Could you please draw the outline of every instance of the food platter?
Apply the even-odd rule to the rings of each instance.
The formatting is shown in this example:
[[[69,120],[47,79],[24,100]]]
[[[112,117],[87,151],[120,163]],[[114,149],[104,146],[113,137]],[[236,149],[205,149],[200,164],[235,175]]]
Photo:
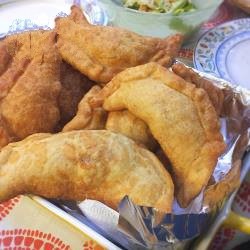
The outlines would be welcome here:
[[[194,64],[197,69],[204,72],[209,73],[227,80],[237,85],[240,85],[248,89],[250,85],[248,74],[249,56],[244,52],[249,50],[250,46],[250,18],[244,18],[224,23],[218,26],[204,34],[200,39],[197,44],[194,55]]]
[[[179,63],[173,63],[178,54],[183,39],[183,35],[177,34],[164,39],[141,36],[133,32],[115,27],[96,26],[85,6],[87,20],[79,3],[68,10],[69,4],[58,16],[58,9],[54,10],[55,25],[51,23],[50,17],[43,23],[30,16],[19,17],[13,21],[7,22],[8,31],[3,29],[2,36],[6,36],[1,42],[1,78],[2,82],[0,123],[1,145],[0,157],[3,171],[0,184],[0,198],[4,200],[16,195],[29,193],[45,197],[71,213],[64,200],[73,200],[76,207],[80,207],[79,202],[92,199],[108,208],[108,214],[114,212],[117,219],[111,233],[104,229],[104,233],[114,241],[129,249],[135,247],[171,247],[172,243],[184,245],[199,235],[210,218],[214,209],[219,209],[222,204],[239,185],[241,161],[249,142],[248,124],[250,93],[246,89],[233,87],[229,82],[202,73]],[[49,202],[35,198],[41,204],[48,208]],[[59,214],[70,220],[68,216],[56,209],[49,209]],[[99,210],[91,206],[91,212]],[[85,210],[84,215],[92,214]]]

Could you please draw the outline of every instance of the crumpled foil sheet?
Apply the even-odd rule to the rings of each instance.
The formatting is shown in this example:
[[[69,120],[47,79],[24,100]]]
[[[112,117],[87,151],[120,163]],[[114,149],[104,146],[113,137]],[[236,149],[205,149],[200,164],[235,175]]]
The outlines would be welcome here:
[[[63,0],[61,4],[69,7],[66,12],[65,8],[61,8],[65,10],[63,10],[56,15],[56,17],[64,17],[68,15],[70,11],[70,5],[77,5],[82,7],[87,18],[90,23],[94,25],[104,25],[104,26],[108,24],[108,17],[105,11],[100,5],[97,0]],[[28,18],[19,18],[15,19],[13,16],[13,21],[9,28],[7,34],[6,32],[2,33],[0,28],[0,39],[4,38],[4,37],[9,35],[21,33],[26,31],[47,30],[51,30],[54,26],[54,19],[56,18],[48,13],[47,17],[45,19],[43,15],[42,21],[37,22],[37,19],[33,20]],[[0,5],[8,4],[14,1],[10,0],[0,0]]]
[[[82,202],[86,205],[79,205],[83,212],[76,211],[77,204],[69,206],[66,202],[60,202],[59,206],[75,217],[77,214],[78,219],[88,218],[91,227],[100,232],[110,240],[126,249],[186,249],[192,240],[201,234],[210,224],[213,219],[221,211],[221,207],[234,189],[239,186],[242,180],[250,167],[250,163],[244,166],[244,172],[241,168],[242,159],[249,149],[250,139],[250,91],[237,86],[233,85],[226,81],[195,70],[201,76],[213,82],[215,86],[223,90],[225,96],[224,101],[221,118],[221,131],[227,146],[226,152],[220,157],[213,173],[213,182],[208,189],[211,189],[212,199],[225,185],[219,186],[226,181],[226,188],[227,197],[220,197],[220,201],[215,207],[211,208],[208,204],[204,204],[204,199],[211,199],[207,190],[203,190],[188,207],[184,209],[179,207],[178,202],[174,202],[172,214],[163,214],[152,208],[136,206],[128,197],[124,197],[119,206],[119,215],[115,210],[112,217],[112,212],[106,210],[105,205],[99,206],[97,201],[91,201],[91,207],[88,202]]]

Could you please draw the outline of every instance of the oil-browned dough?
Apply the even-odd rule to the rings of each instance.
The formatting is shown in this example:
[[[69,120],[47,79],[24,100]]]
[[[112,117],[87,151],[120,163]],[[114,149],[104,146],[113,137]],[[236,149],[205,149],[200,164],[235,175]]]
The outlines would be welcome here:
[[[115,111],[127,109],[137,117],[143,120],[149,127],[154,137],[159,143],[172,164],[177,199],[181,206],[186,207],[193,198],[198,195],[202,188],[206,186],[216,164],[218,158],[223,151],[225,147],[219,128],[219,121],[213,106],[204,90],[197,88],[158,64],[154,63],[147,64],[128,69],[117,75],[109,84],[105,86],[100,97],[97,101],[104,100],[103,107],[108,111]]]
[[[173,60],[177,55],[183,39],[182,35],[177,34],[164,39],[149,37],[145,37],[124,29],[118,27],[90,25],[84,18],[79,8],[73,5],[71,15],[68,17],[56,19],[56,31],[58,35],[58,40],[57,44],[61,55],[63,59],[92,80],[98,82],[105,83],[109,81],[118,73],[127,68],[153,61],[165,66],[170,66]]]
[[[116,209],[122,198],[127,194],[136,204],[147,206],[154,207],[164,212],[171,212],[174,189],[171,177],[154,154],[138,145],[128,138],[119,134],[104,130],[82,130],[56,134],[35,134],[19,142],[11,143],[2,149],[0,153],[0,201],[6,200],[19,194],[30,193],[43,196],[49,198],[55,198],[71,200],[83,200],[87,198],[99,200],[111,207]]]
[[[183,64],[181,63],[177,63],[172,66],[172,70],[178,75],[180,76],[187,81],[194,84],[199,88],[203,88],[207,93],[218,115],[220,115],[222,111],[223,106],[224,98],[223,90],[213,84],[208,80],[202,77],[192,69],[187,67]]]
[[[54,128],[59,120],[60,116],[57,100],[61,89],[61,85],[59,80],[61,59],[55,47],[55,33],[50,31],[32,31],[10,36],[5,39],[1,42],[5,48],[11,59],[6,56],[1,56],[2,59],[8,61],[0,76],[0,132],[5,138],[1,138],[0,147],[13,140],[20,140],[31,134],[38,132],[53,132]]]

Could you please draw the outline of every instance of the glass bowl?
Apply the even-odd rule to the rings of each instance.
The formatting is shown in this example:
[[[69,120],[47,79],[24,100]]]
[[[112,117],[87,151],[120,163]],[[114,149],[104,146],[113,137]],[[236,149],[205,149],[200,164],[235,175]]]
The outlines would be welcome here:
[[[160,37],[165,37],[169,35],[177,33],[181,33],[187,36],[199,27],[204,21],[208,20],[218,7],[224,0],[211,0],[207,1],[201,0],[192,0],[197,9],[196,11],[184,13],[176,16],[170,13],[160,13],[144,12],[131,9],[122,6],[122,0],[99,0],[99,2],[102,6],[106,12],[108,16],[110,25],[121,27],[128,29],[140,34],[149,36]]]

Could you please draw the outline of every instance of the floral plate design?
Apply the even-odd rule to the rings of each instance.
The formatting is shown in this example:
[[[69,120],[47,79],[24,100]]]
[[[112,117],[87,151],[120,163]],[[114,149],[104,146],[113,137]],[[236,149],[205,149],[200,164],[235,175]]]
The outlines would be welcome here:
[[[250,51],[250,18],[244,18],[224,23],[208,31],[201,37],[196,46],[193,59],[195,68],[199,70],[227,80],[235,84],[248,88],[250,87],[250,78],[248,77],[249,73],[250,58],[247,52]]]

